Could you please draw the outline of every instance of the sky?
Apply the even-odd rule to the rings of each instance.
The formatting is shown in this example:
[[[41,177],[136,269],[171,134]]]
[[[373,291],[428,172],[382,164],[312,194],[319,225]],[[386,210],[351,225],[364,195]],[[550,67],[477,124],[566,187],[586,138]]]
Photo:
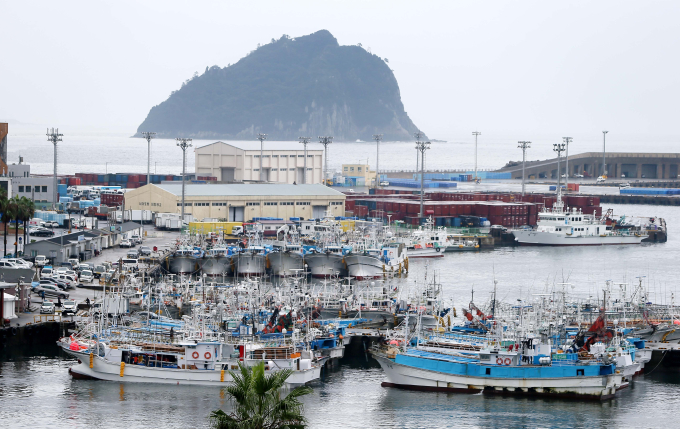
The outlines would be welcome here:
[[[676,127],[680,94],[680,58],[678,54],[680,1],[452,1],[211,1],[21,2],[0,0],[2,16],[0,55],[0,120],[11,121],[14,127],[49,126],[81,132],[113,132],[133,134],[152,106],[161,103],[197,70],[201,74],[207,66],[233,64],[260,44],[285,34],[295,37],[327,28],[345,46],[359,43],[376,55],[388,59],[398,81],[405,108],[415,124],[432,138],[453,139],[479,129],[487,136],[561,135],[598,134],[605,128],[621,136],[652,136],[680,142],[680,133]]]

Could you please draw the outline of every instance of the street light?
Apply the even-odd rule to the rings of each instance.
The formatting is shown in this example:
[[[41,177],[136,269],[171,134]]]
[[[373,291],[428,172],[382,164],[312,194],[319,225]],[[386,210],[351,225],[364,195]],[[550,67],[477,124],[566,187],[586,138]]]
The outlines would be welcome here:
[[[603,157],[602,172],[602,176],[604,176],[607,174],[606,167],[606,160],[605,156],[606,152],[606,133],[607,135],[608,131],[602,131],[603,135]]]
[[[518,144],[518,148],[522,149],[523,153],[522,170],[522,196],[526,195],[525,194],[525,179],[526,175],[525,174],[526,152],[527,149],[530,148],[531,142],[529,141],[519,141]]]
[[[319,136],[319,141],[324,147],[324,157],[322,184],[326,185],[327,166],[328,160],[328,145],[332,143],[333,137],[331,136]]]
[[[418,152],[416,153],[420,154],[421,166],[420,183],[421,181],[420,192],[420,210],[419,217],[424,217],[423,205],[424,191],[424,156],[426,150],[430,149],[430,142],[426,142],[416,141],[416,145],[415,147]]]
[[[183,152],[183,157],[182,180],[182,191],[181,214],[181,218],[182,226],[184,221],[185,203],[185,185],[186,163],[186,149],[192,146],[192,139],[182,138],[176,138],[176,142],[177,146],[181,148]]]
[[[303,176],[303,183],[306,184],[307,182],[307,172],[306,174],[307,168],[307,146],[311,138],[307,137],[299,137],[299,142],[304,145],[304,149]]]
[[[376,142],[376,148],[377,152],[376,159],[376,177],[375,188],[378,188],[380,184],[379,166],[380,142],[382,139],[383,134],[375,134],[374,133],[373,138]]]
[[[105,174],[108,174],[108,163],[110,162],[106,162],[105,165]]]
[[[558,195],[560,195],[561,191],[561,184],[560,165],[561,153],[566,150],[565,149],[565,145],[564,143],[561,143],[557,144],[553,144],[553,150],[557,153],[558,157],[557,173],[558,179],[558,183],[557,187]]]
[[[156,133],[154,132],[141,132],[142,136],[147,140],[148,146],[147,167],[147,185],[151,183],[150,176],[150,167],[151,145],[151,140],[155,138]]]
[[[563,140],[566,146],[566,160],[565,171],[565,184],[568,189],[568,179],[569,175],[568,160],[569,160],[568,155],[569,143],[573,141],[573,138],[569,137],[563,137]]]
[[[266,141],[267,135],[268,134],[265,134],[259,133],[257,137],[261,144],[260,162],[259,165],[259,177],[260,181],[263,181],[263,143],[265,139]]]

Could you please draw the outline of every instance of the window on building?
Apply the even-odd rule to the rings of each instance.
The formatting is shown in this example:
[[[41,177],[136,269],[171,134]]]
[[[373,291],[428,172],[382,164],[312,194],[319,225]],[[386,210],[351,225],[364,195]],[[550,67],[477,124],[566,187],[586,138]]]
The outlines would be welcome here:
[[[253,171],[258,172],[259,172],[259,168],[255,168],[257,169],[253,169]]]
[[[272,155],[272,157],[279,157],[279,155]]]
[[[36,193],[40,193],[41,192],[40,190],[40,186],[34,186],[34,190]]]
[[[362,167],[358,167],[358,172],[361,172],[362,171]]]
[[[307,168],[307,171],[312,171],[312,168]]]
[[[307,157],[313,157],[313,155],[307,155]]]
[[[333,201],[329,204],[332,205],[343,205],[343,202],[341,201]]]
[[[276,168],[272,168],[271,171],[278,171],[278,169]]]
[[[245,204],[248,206],[258,206],[261,204],[258,202],[249,202]]]
[[[226,206],[226,202],[214,202],[213,201],[212,206]]]
[[[281,158],[288,157],[288,155],[280,155]]]
[[[276,202],[265,202],[264,205],[267,206],[275,206],[279,204]]]
[[[296,202],[296,205],[301,206],[307,206],[311,205],[311,202],[303,202],[300,201]]]
[[[304,155],[298,155],[298,157],[304,157]]]
[[[24,192],[24,186],[19,186],[19,188],[18,192]]]
[[[42,186],[42,192],[47,192],[47,186]]]
[[[264,158],[269,157],[270,157],[270,155],[263,155],[263,157],[266,157]]]
[[[193,206],[193,203],[189,202],[185,202],[185,207],[188,206]]]
[[[288,206],[292,206],[295,204],[292,202],[280,202],[279,205]]]
[[[344,171],[348,171],[348,167],[345,166],[344,169]]]
[[[350,167],[350,171],[354,171],[354,167]]]
[[[254,155],[255,158],[260,158],[260,155]]]
[[[289,168],[289,171],[293,171],[296,169],[294,168]]]

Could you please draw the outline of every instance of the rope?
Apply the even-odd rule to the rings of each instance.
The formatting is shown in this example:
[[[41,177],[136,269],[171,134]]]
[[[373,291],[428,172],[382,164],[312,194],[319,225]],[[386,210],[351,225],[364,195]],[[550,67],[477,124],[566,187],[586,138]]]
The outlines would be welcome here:
[[[668,350],[664,350],[662,358],[656,366],[652,370],[652,371],[644,373],[647,375],[651,374],[652,372],[658,368],[658,367],[662,362],[665,357]]]

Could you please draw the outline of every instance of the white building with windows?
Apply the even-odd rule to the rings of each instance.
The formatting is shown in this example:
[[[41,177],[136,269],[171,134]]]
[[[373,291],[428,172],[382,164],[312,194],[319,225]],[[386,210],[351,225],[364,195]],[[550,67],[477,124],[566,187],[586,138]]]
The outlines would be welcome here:
[[[12,164],[8,166],[9,176],[11,180],[12,189],[11,196],[26,197],[36,202],[42,202],[49,203],[53,202],[54,196],[53,190],[54,182],[52,177],[43,177],[31,176],[30,171],[30,165],[19,162],[19,164]]]
[[[214,176],[221,182],[246,182],[261,181],[294,184],[317,184],[322,182],[323,156],[322,145],[309,142],[306,160],[306,183],[304,178],[305,168],[305,156],[303,144],[294,142],[265,141],[262,162],[263,176],[260,175],[260,142],[240,141],[227,143],[219,141],[195,149],[195,168],[196,176]]]
[[[235,183],[233,184],[185,184],[185,214],[192,214],[195,219],[213,218],[237,222],[246,222],[258,217],[269,217],[287,219],[294,217],[307,219],[324,217],[328,211],[333,216],[344,216],[344,208],[345,194],[321,184],[296,185],[286,184],[258,184]],[[149,210],[159,213],[181,213],[182,183],[165,183],[159,185],[151,184],[125,192],[125,208],[135,210]]]

